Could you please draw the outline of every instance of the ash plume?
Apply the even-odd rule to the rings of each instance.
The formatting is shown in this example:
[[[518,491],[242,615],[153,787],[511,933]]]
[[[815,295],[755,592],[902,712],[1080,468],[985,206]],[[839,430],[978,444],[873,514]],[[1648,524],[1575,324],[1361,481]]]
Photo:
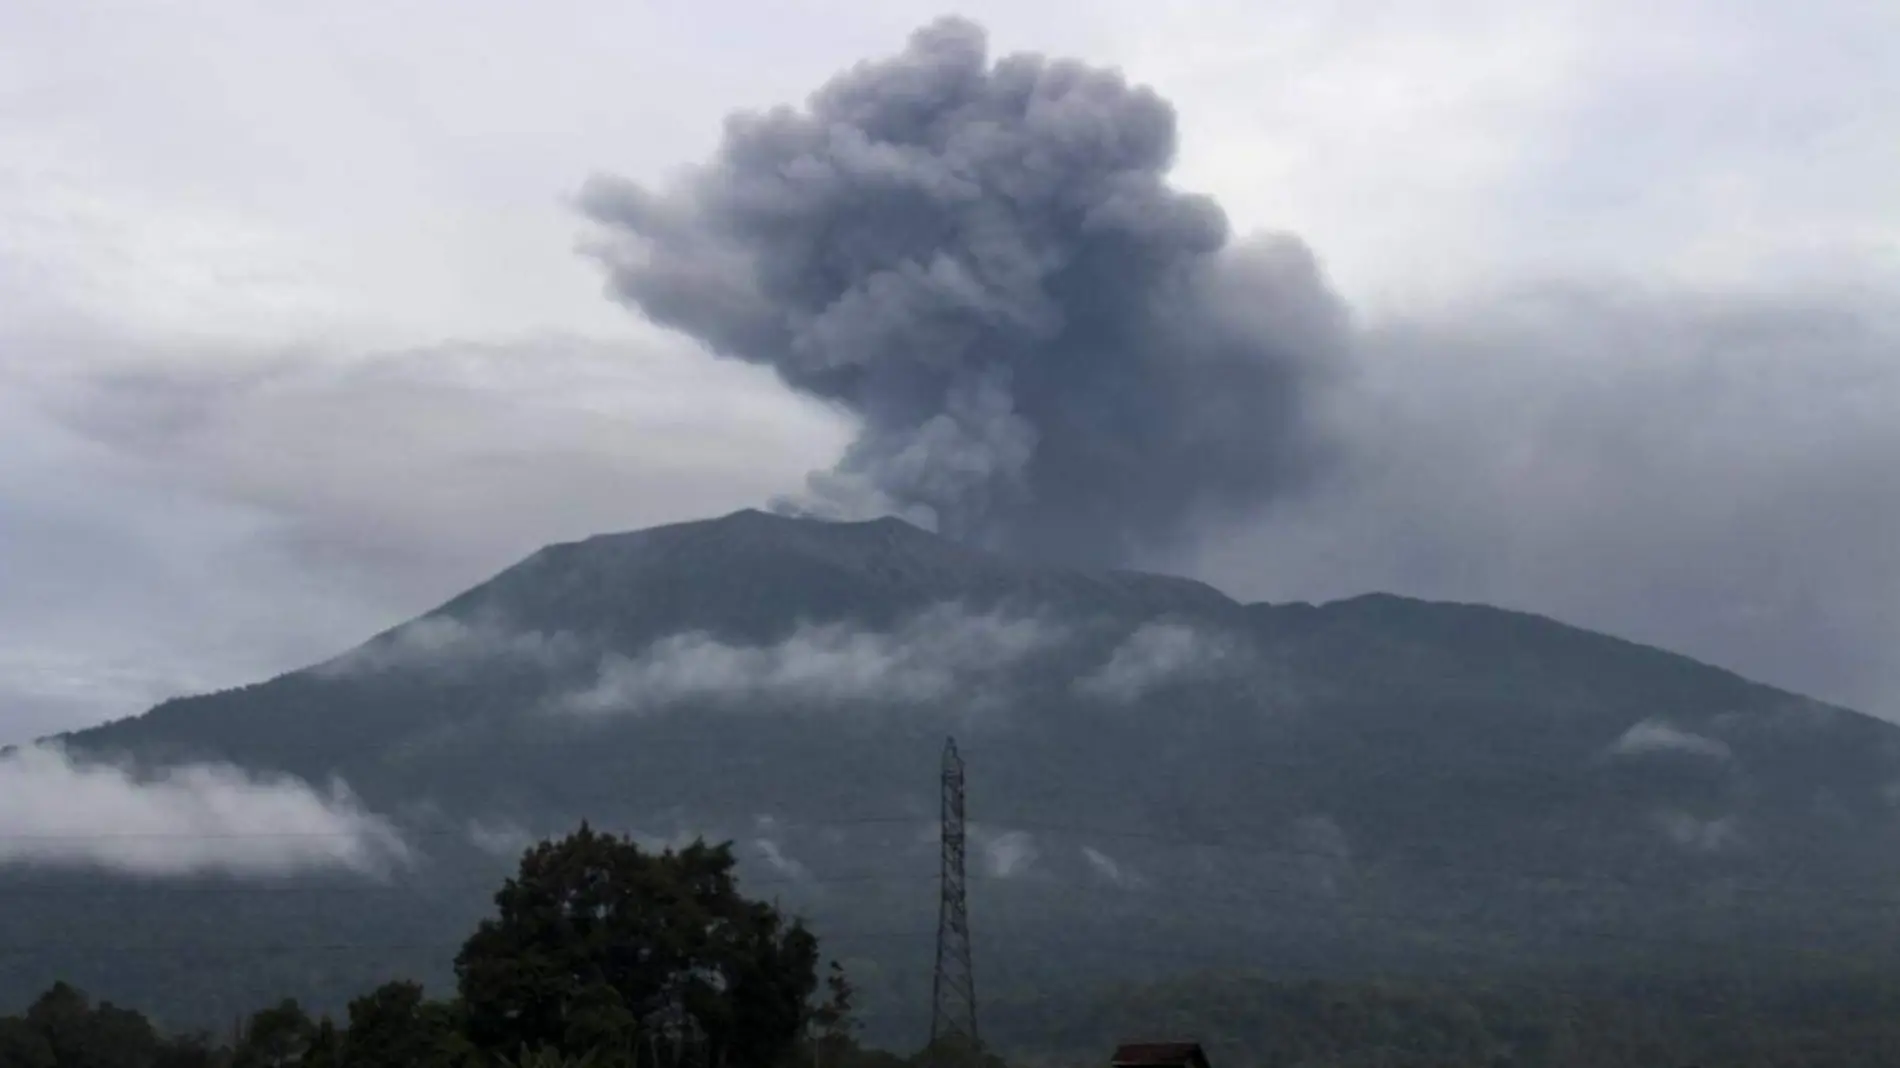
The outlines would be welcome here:
[[[1303,245],[1285,236],[1234,241],[1216,203],[1169,186],[1177,129],[1171,105],[1113,71],[1025,53],[990,61],[982,28],[948,18],[919,30],[897,57],[858,65],[821,86],[802,107],[732,115],[715,156],[663,191],[600,176],[586,184],[579,203],[604,233],[592,250],[608,267],[614,296],[656,323],[695,338],[713,353],[770,367],[792,388],[851,410],[861,427],[834,470],[814,474],[794,510],[840,517],[890,513],[985,546],[1108,563],[1176,546],[1201,523],[1250,514],[1311,474],[1324,453],[1303,416],[1309,391],[1345,346],[1345,317]]]

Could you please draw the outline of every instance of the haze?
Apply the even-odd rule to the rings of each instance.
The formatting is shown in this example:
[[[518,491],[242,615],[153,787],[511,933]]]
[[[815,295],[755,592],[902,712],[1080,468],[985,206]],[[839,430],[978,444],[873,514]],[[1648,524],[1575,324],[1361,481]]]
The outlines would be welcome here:
[[[576,200],[595,174],[659,189],[715,156],[726,115],[794,103],[865,57],[891,57],[943,11],[907,2],[767,8],[742,3],[318,5],[25,3],[0,14],[0,744],[133,714],[165,696],[239,684],[327,658],[548,543],[798,497],[862,435],[864,406],[789,388],[761,364],[720,358],[606,294],[606,275],[578,246],[599,234]],[[1879,48],[1900,33],[1900,14],[1859,3],[1134,4],[1111,0],[1079,16],[1051,3],[962,5],[995,59],[1025,50],[1117,70],[1173,105],[1178,147],[1167,183],[1218,204],[1234,242],[1267,238],[1311,253],[1315,285],[1342,309],[1342,341],[1300,407],[1328,458],[1321,476],[1292,480],[1103,550],[1103,559],[1199,576],[1247,599],[1324,599],[1373,590],[1518,607],[1667,647],[1821,698],[1900,718],[1900,190],[1900,69]]]

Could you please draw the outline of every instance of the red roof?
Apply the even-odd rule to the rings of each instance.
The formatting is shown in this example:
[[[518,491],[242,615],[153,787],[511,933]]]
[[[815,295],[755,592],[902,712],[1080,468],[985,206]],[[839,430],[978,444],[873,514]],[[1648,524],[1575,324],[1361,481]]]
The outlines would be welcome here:
[[[1208,1068],[1208,1062],[1199,1044],[1191,1042],[1169,1043],[1138,1043],[1124,1044],[1117,1049],[1111,1063],[1118,1068]]]

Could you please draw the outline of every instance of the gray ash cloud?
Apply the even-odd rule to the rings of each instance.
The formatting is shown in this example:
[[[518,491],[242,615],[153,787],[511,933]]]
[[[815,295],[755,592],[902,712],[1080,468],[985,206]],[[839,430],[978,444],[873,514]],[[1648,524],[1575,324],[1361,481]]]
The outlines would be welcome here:
[[[1168,184],[1178,135],[1171,105],[1115,72],[1025,53],[991,61],[982,29],[948,18],[919,30],[897,57],[858,65],[819,88],[803,106],[732,115],[715,156],[661,191],[602,176],[585,185],[580,205],[604,230],[595,251],[608,266],[616,299],[721,355],[771,367],[791,388],[851,410],[862,428],[833,471],[815,473],[795,509],[822,515],[900,514],[955,537],[998,548],[1109,564],[1178,545],[1202,524],[1247,516],[1311,476],[1326,456],[1306,416],[1312,391],[1347,346],[1345,315],[1304,246],[1282,235],[1236,240],[1217,204]]]

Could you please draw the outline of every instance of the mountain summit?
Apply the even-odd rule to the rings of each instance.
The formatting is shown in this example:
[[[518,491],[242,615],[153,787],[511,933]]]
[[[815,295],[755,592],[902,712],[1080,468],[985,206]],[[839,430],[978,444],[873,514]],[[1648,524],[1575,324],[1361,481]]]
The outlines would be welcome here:
[[[973,920],[985,989],[1101,982],[1226,965],[1293,973],[1682,966],[1684,942],[1775,962],[1788,945],[1851,952],[1885,929],[1884,912],[1815,907],[1900,877],[1900,729],[1667,653],[1520,613],[1375,595],[1324,605],[1246,605],[1184,578],[1035,565],[960,545],[895,520],[837,524],[750,512],[549,547],[443,605],[323,664],[233,691],[167,702],[145,715],[63,738],[70,752],[151,767],[210,761],[347,787],[403,834],[413,861],[371,885],[347,873],[285,884],[210,879],[152,885],[108,874],[15,873],[0,940],[23,947],[0,978],[0,995],[18,1002],[56,977],[193,1022],[289,992],[323,1004],[399,972],[441,982],[455,945],[522,844],[588,819],[662,843],[703,835],[737,842],[747,879],[810,916],[831,951],[849,960],[879,1024],[904,1028],[923,1005],[934,919],[938,751],[951,733],[969,758]],[[127,958],[114,945],[159,943],[182,951]]]

